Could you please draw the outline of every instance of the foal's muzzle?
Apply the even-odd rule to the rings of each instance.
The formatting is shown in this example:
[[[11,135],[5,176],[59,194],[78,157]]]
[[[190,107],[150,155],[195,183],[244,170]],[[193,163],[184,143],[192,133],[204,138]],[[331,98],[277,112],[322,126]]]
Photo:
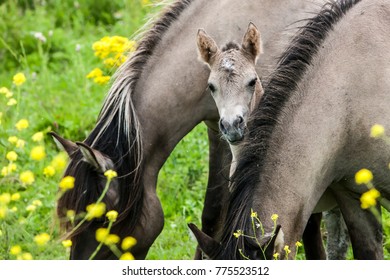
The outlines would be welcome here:
[[[235,145],[239,143],[244,137],[244,133],[246,125],[243,117],[241,116],[236,116],[233,120],[229,121],[223,118],[221,118],[219,122],[219,126],[220,130],[224,137],[231,145]]]

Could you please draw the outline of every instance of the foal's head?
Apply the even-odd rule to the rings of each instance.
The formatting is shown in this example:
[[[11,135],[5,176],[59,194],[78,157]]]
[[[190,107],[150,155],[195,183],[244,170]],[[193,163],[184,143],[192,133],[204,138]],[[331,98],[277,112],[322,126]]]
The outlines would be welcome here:
[[[201,59],[209,66],[211,71],[208,82],[208,88],[214,99],[220,115],[219,127],[224,137],[230,144],[234,145],[243,139],[248,113],[255,107],[261,96],[263,91],[260,81],[255,68],[256,62],[261,50],[261,41],[259,32],[254,24],[250,23],[242,41],[241,46],[235,43],[228,43],[224,48],[220,49],[212,38],[202,29],[198,29],[197,40],[197,44]]]

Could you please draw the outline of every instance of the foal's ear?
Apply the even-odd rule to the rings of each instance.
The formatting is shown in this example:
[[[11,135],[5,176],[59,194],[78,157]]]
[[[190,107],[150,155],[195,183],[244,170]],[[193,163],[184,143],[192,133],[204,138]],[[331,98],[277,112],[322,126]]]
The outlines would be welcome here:
[[[213,58],[218,51],[219,49],[216,43],[203,29],[199,29],[197,35],[197,43],[198,49],[201,59],[205,62],[210,65],[213,63]]]
[[[58,148],[67,152],[68,156],[71,156],[78,148],[78,146],[74,143],[71,141],[66,139],[51,131],[52,132],[48,132],[52,137]]]
[[[220,249],[221,245],[211,237],[206,234],[199,229],[195,224],[189,222],[188,226],[191,230],[195,236],[201,249],[208,257],[212,259]]]
[[[261,38],[260,33],[255,25],[251,22],[250,22],[248,26],[248,28],[243,38],[242,43],[242,48],[246,53],[250,55],[250,56],[256,64],[256,62],[258,57],[261,53],[262,52],[261,47]]]
[[[104,172],[108,170],[113,168],[113,162],[108,158],[98,151],[90,147],[86,144],[82,142],[76,142],[76,144],[80,150],[83,156],[83,160],[92,166],[99,172]]]

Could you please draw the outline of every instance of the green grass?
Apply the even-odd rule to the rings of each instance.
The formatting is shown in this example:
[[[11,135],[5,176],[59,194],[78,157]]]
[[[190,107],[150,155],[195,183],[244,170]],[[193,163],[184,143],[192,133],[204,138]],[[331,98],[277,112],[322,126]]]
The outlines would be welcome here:
[[[5,193],[22,195],[20,199],[6,203],[7,215],[2,219],[0,205],[0,259],[14,259],[18,257],[9,253],[13,245],[19,245],[23,252],[31,253],[33,259],[67,259],[68,253],[59,241],[58,223],[55,218],[55,208],[58,186],[61,176],[61,170],[52,177],[43,176],[43,169],[50,164],[59,152],[53,141],[46,136],[41,142],[35,142],[30,138],[37,132],[52,129],[66,138],[82,141],[93,127],[109,85],[98,85],[85,77],[94,67],[102,67],[102,61],[93,55],[92,44],[105,36],[120,35],[128,38],[133,36],[146,21],[148,14],[155,13],[158,8],[144,5],[142,0],[106,0],[98,1],[90,0],[75,2],[76,1],[48,0],[44,6],[37,0],[10,1],[0,3],[0,59],[2,66],[0,73],[0,88],[5,87],[12,91],[18,104],[14,106],[6,106],[9,99],[4,94],[0,94],[0,170],[9,164],[6,156],[8,152],[15,151],[18,155],[16,162],[17,170],[6,176],[0,176],[0,195]],[[207,180],[208,160],[207,133],[204,125],[199,125],[180,142],[160,172],[158,180],[158,194],[162,202],[165,218],[165,228],[150,250],[147,259],[192,259],[196,245],[187,228],[187,222],[193,222],[199,225]],[[45,146],[46,156],[41,162],[30,159],[30,152],[36,145]],[[23,184],[19,177],[22,172],[28,170],[33,171],[36,181],[30,185]],[[41,233],[49,233],[52,239],[44,246],[38,246],[34,241],[34,237]],[[12,76],[21,71],[26,75],[27,81],[19,87],[12,84]],[[15,136],[25,141],[25,147],[17,147],[8,141],[9,136]],[[28,119],[29,127],[19,132],[14,125],[21,119]],[[46,38],[46,42],[41,42],[34,37],[34,32],[41,32]],[[37,200],[41,201],[32,212],[25,209]],[[386,238],[385,242],[386,256],[389,256],[390,241]],[[385,235],[390,234],[390,226],[385,224]],[[305,258],[301,252],[297,259]],[[390,220],[386,211],[385,215],[386,221]]]

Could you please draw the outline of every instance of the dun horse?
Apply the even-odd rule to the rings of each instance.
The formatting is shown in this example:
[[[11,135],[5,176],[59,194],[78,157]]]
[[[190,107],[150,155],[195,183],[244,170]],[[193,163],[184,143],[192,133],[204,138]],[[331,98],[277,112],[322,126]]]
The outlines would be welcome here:
[[[248,21],[252,20],[261,30],[265,52],[259,65],[265,75],[273,66],[274,56],[280,53],[288,41],[284,31],[287,25],[305,17],[305,13],[316,8],[311,1],[262,0],[258,1],[242,0],[237,7],[237,1],[183,0],[170,5],[144,34],[135,52],[118,71],[114,82],[106,98],[95,127],[84,141],[75,143],[54,135],[57,140],[69,154],[70,162],[65,174],[75,177],[75,187],[63,195],[58,203],[57,212],[66,230],[71,230],[71,225],[66,220],[66,210],[71,209],[79,213],[85,212],[86,206],[96,201],[105,185],[104,170],[115,169],[119,176],[115,178],[104,200],[108,209],[116,209],[120,214],[112,230],[121,237],[130,235],[139,240],[132,252],[137,259],[145,258],[150,247],[163,228],[163,213],[156,191],[156,185],[158,172],[177,143],[198,124],[203,121],[208,125],[209,145],[210,143],[209,179],[202,218],[203,231],[214,237],[218,229],[222,208],[226,201],[228,169],[226,172],[224,156],[229,156],[229,150],[225,142],[220,139],[218,131],[219,115],[212,97],[205,92],[209,70],[198,63],[196,50],[193,37],[198,26],[204,26],[220,43],[239,39],[246,28]],[[94,220],[85,224],[72,234],[71,259],[87,259],[96,248],[95,230],[105,224],[105,220]],[[116,258],[108,248],[103,247],[95,258]]]
[[[376,122],[390,128],[390,52],[390,38],[387,33],[390,28],[390,2],[382,0],[345,0],[329,3],[303,27],[282,56],[276,69],[264,85],[264,94],[258,106],[249,119],[247,140],[240,148],[232,184],[233,193],[230,198],[226,220],[220,244],[206,235],[198,232],[201,247],[209,256],[216,259],[259,258],[272,258],[277,251],[283,259],[295,257],[295,242],[300,239],[311,213],[324,210],[338,204],[347,223],[355,259],[383,259],[382,229],[378,220],[370,211],[361,209],[359,197],[367,190],[367,186],[357,185],[354,180],[355,173],[362,168],[369,168],[374,174],[374,184],[384,198],[390,199],[390,178],[387,167],[390,156],[390,147],[380,139],[370,138],[370,129]],[[256,230],[252,222],[255,217],[261,221],[261,229]],[[290,253],[280,249],[289,246]],[[375,207],[380,214],[380,205]],[[328,199],[324,202],[324,193]]]

